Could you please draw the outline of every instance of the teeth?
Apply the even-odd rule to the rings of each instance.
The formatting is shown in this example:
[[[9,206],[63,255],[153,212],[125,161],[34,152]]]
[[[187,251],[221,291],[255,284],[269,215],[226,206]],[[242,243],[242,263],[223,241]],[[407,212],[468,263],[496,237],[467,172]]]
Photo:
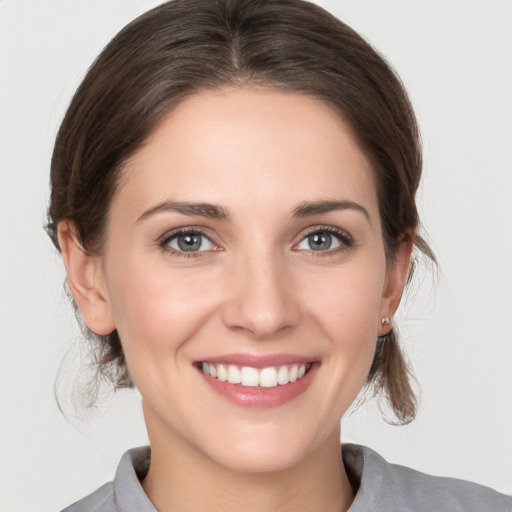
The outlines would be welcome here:
[[[240,384],[246,387],[259,387],[270,388],[294,382],[304,376],[310,365],[302,364],[285,365],[278,367],[270,367],[259,369],[246,366],[241,368],[235,365],[212,364],[202,363],[202,369],[203,373],[219,380],[223,382],[226,381],[232,384]]]
[[[288,384],[290,381],[290,377],[288,369],[286,366],[281,366],[278,371],[277,374],[277,380],[278,384],[283,385]]]
[[[266,387],[268,388],[277,386],[278,382],[276,369],[273,367],[268,368],[261,369],[260,376],[260,381],[259,383],[261,387]]]
[[[259,385],[259,377],[258,370],[254,368],[250,367],[243,367],[241,371],[241,382],[242,386],[250,386],[254,387]]]
[[[294,382],[297,380],[298,374],[298,365],[293,365],[290,370],[289,373],[289,380],[290,382]]]
[[[239,369],[235,366],[231,365],[228,366],[227,375],[228,379],[227,377],[228,382],[232,384],[236,384],[241,383],[241,373]]]
[[[225,367],[224,365],[218,365],[217,370],[217,375],[218,380],[223,382],[228,380],[228,372]]]

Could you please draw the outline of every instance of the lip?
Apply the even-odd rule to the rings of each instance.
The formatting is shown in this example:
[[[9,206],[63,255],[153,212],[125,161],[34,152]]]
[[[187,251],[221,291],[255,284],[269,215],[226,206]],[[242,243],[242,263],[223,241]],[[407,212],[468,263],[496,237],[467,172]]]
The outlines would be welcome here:
[[[315,358],[293,354],[279,354],[259,355],[240,353],[235,353],[233,354],[229,354],[217,356],[196,361],[197,364],[204,362],[211,364],[223,364],[241,366],[239,367],[248,366],[258,369],[274,366],[288,365],[293,364],[304,364],[315,363]]]
[[[288,354],[280,354],[264,356],[257,356],[245,354],[228,354],[230,355],[207,358],[201,361],[213,364],[228,364],[240,366],[249,366],[259,369],[272,366],[278,366],[286,364],[311,364],[310,370],[301,378],[291,383],[270,388],[254,387],[247,387],[220,381],[216,378],[204,374],[200,368],[199,361],[195,365],[199,375],[208,386],[212,390],[224,399],[237,406],[247,408],[254,408],[258,409],[279,407],[293,400],[306,391],[312,382],[320,366],[320,362],[307,357]]]

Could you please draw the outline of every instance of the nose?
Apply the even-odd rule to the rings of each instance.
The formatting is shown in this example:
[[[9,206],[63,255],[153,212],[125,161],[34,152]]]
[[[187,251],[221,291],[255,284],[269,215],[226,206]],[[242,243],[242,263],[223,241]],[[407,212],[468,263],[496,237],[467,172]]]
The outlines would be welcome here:
[[[244,332],[255,340],[268,340],[277,334],[296,325],[299,320],[299,309],[294,288],[294,281],[289,270],[284,262],[270,254],[265,257],[260,254],[253,254],[243,258],[230,270],[228,299],[224,305],[223,316],[224,323],[230,328]]]

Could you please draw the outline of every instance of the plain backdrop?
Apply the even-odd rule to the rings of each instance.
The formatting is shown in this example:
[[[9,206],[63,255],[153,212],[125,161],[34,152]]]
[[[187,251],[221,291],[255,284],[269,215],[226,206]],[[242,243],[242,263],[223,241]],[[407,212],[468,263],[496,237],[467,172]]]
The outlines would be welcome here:
[[[369,39],[394,64],[410,93],[422,129],[425,151],[425,179],[418,197],[423,221],[440,262],[442,275],[422,272],[420,293],[412,292],[397,320],[421,389],[421,406],[417,420],[405,428],[386,425],[374,404],[364,406],[343,420],[342,439],[370,445],[390,460],[438,475],[449,475],[477,481],[511,494],[512,490],[512,0],[335,0],[319,2]],[[80,333],[62,288],[64,277],[61,261],[43,230],[48,194],[48,172],[53,139],[73,92],[91,62],[114,34],[132,18],[160,2],[143,0],[0,0],[0,511],[15,512],[59,510],[112,478],[124,450],[147,442],[136,391],[107,395],[96,414],[60,414],[54,396],[54,382],[66,352],[60,383],[65,392],[71,390],[76,376],[80,374]]]

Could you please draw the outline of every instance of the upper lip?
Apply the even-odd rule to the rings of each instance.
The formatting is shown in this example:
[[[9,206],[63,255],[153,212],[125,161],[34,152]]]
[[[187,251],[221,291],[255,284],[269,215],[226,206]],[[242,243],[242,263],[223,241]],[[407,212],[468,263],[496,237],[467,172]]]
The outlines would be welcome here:
[[[309,356],[305,356],[294,354],[281,353],[261,355],[238,353],[231,353],[233,354],[228,354],[210,357],[197,361],[197,363],[201,363],[234,365],[243,367],[246,366],[260,369],[268,367],[297,364],[303,364],[312,363],[316,360]]]

